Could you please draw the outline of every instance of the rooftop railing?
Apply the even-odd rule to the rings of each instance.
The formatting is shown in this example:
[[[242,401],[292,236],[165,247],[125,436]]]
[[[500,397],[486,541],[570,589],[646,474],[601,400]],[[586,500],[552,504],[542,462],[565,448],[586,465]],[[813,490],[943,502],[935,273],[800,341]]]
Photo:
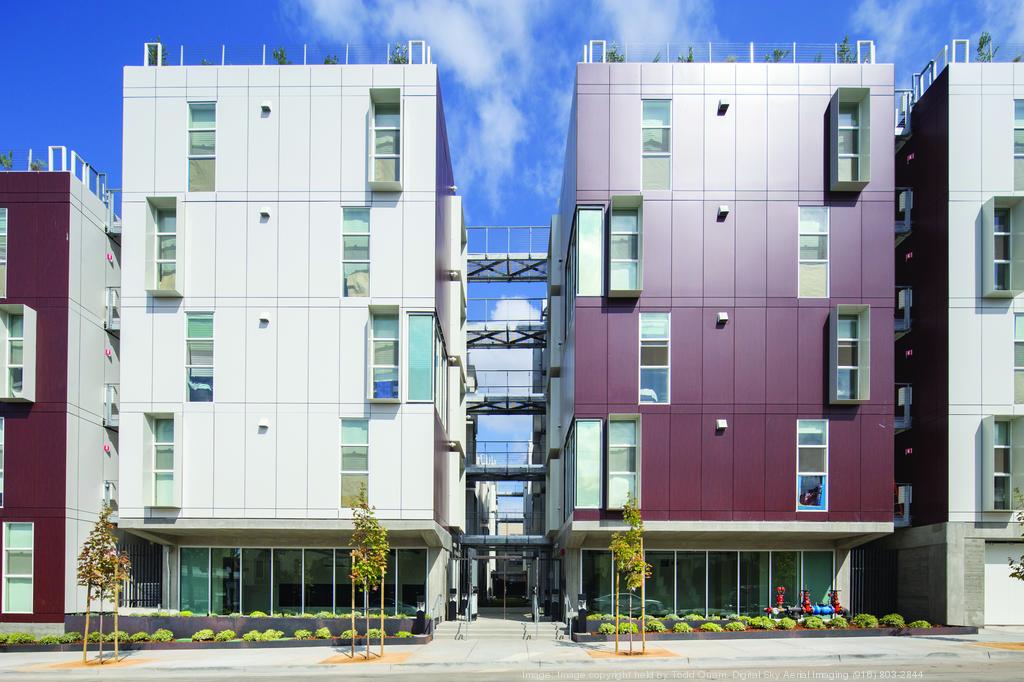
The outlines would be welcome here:
[[[670,43],[622,42],[603,40],[592,40],[583,46],[583,63],[639,62],[644,63],[848,63],[875,63],[875,46],[872,40],[859,40],[854,43],[764,43],[758,42],[740,43],[688,42]]]
[[[158,42],[145,43],[143,66],[261,65],[312,65],[371,64],[432,64],[430,47],[424,40],[409,40],[370,45],[346,43],[331,45],[275,45],[257,44],[241,46],[212,45],[174,45]]]
[[[69,172],[107,205],[112,207],[112,192],[107,183],[107,175],[92,166],[76,152],[64,146],[49,146],[0,150],[0,172]]]
[[[550,229],[546,226],[472,226],[467,228],[469,254],[546,254],[548,249],[550,234]]]

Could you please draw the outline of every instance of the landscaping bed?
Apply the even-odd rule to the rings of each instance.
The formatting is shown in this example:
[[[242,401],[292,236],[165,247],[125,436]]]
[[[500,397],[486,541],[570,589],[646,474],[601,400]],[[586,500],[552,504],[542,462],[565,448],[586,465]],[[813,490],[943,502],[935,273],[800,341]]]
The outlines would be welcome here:
[[[192,616],[170,615],[121,615],[119,619],[118,628],[129,633],[142,632],[152,633],[159,629],[170,630],[176,639],[189,638],[198,631],[208,629],[218,632],[225,630],[231,630],[241,634],[254,630],[263,632],[269,629],[278,630],[290,634],[296,630],[308,630],[313,633],[326,626],[334,636],[351,628],[351,619],[347,617],[289,616]],[[384,622],[385,635],[392,636],[401,631],[409,632],[415,635],[433,633],[432,621],[428,618],[417,624],[417,618],[401,617],[385,617]],[[85,615],[73,614],[65,616],[65,631],[84,632]],[[367,628],[366,620],[357,615],[355,627],[358,634],[364,635]],[[103,630],[107,633],[113,631],[113,616],[105,615],[103,621]],[[380,617],[369,619],[369,629],[380,628]],[[90,618],[90,630],[98,630],[98,619],[95,615]]]
[[[184,649],[230,649],[308,647],[334,647],[348,651],[351,647],[351,639],[338,638],[324,639],[308,639],[283,638],[267,641],[245,641],[241,639],[220,642],[216,641],[193,641],[189,638],[164,642],[138,642],[122,641],[119,645],[120,652],[126,651]],[[83,645],[79,642],[70,644],[29,644],[7,645],[0,647],[0,652],[19,653],[45,651],[72,652],[81,652]],[[425,645],[432,641],[432,634],[424,634],[408,638],[386,637],[385,647]],[[359,637],[355,642],[357,654],[366,647],[366,639]],[[113,655],[113,640],[104,643],[103,653]],[[379,652],[380,639],[369,640],[374,653]],[[98,643],[90,643],[88,647],[89,651],[96,652],[99,648]]]
[[[837,629],[752,630],[736,631],[708,632],[696,631],[689,633],[666,632],[645,634],[647,641],[723,639],[762,638],[793,638],[848,637],[964,635],[977,634],[979,628],[966,626],[934,626],[930,628],[879,628],[863,629],[859,628]],[[580,633],[573,632],[572,641],[579,643],[604,642],[614,642],[615,638],[614,634]],[[628,635],[619,635],[620,644],[628,639]],[[633,634],[634,643],[639,642],[639,634]]]

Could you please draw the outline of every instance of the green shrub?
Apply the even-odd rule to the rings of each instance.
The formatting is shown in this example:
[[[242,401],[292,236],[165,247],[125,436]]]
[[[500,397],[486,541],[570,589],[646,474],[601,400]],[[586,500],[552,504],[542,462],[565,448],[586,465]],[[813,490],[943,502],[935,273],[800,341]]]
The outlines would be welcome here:
[[[169,642],[174,640],[174,634],[169,630],[161,628],[152,633],[151,637],[151,641],[156,642]]]
[[[910,628],[920,628],[927,629],[933,627],[928,621],[924,620],[915,620],[906,625]]]
[[[737,618],[737,620],[745,624],[749,624],[750,620],[751,622],[752,617],[743,615]]]
[[[601,620],[605,617],[600,613],[592,613],[587,616],[586,621],[594,621]]]
[[[357,630],[349,629],[342,632],[340,636],[343,639],[354,639],[358,637]]]
[[[367,630],[366,636],[371,639],[379,639],[383,637],[383,631],[379,628],[371,628]]]
[[[193,634],[191,638],[192,642],[206,642],[214,640],[214,631],[211,629],[201,629]]]
[[[743,631],[747,629],[746,624],[740,621],[735,621],[725,624],[724,630],[733,632],[738,631]]]
[[[317,639],[330,639],[332,636],[329,628],[325,627],[321,627],[314,632],[314,637]]]
[[[899,614],[892,613],[894,614],[888,614],[879,619],[880,624],[885,627],[904,628],[906,625],[903,617]]]
[[[598,634],[607,635],[613,635],[615,632],[615,628],[614,624],[610,623],[601,623],[597,630]]]
[[[293,632],[293,637],[298,640],[314,639],[311,631],[307,629],[298,629]]]
[[[614,614],[603,614],[602,619],[602,620],[609,621],[613,621],[615,618]]]
[[[679,620],[680,616],[674,613],[671,613],[664,617],[669,620]]]
[[[415,636],[409,631],[399,631],[395,633],[395,637],[405,639],[409,638],[413,638]]]
[[[664,624],[660,620],[654,619],[648,619],[645,624],[645,631],[651,633],[660,633],[666,631]]]
[[[261,641],[272,641],[281,639],[284,635],[283,631],[272,629],[272,628],[264,631],[261,637]]]
[[[706,619],[702,614],[692,613],[684,615],[684,619],[688,621],[702,621]]]
[[[722,632],[722,627],[715,623],[705,622],[699,627],[700,631],[707,632]]]
[[[324,611],[320,611],[315,614],[316,619],[317,618],[331,618],[335,616],[332,612]]]
[[[214,641],[219,642],[227,642],[233,640],[237,638],[236,632],[230,629],[226,629],[217,633],[214,638]]]
[[[619,623],[619,634],[638,634],[637,624],[631,621],[625,621]]]
[[[184,611],[179,611],[177,615],[183,617],[189,617],[193,616],[193,612],[188,610],[182,610]]]
[[[748,624],[750,628],[762,630],[772,630],[776,629],[776,623],[770,618],[766,616],[759,616],[751,618]]]
[[[811,616],[803,619],[801,624],[804,628],[809,629],[822,629],[825,627],[824,622],[822,618],[818,616]]]
[[[859,628],[877,628],[879,624],[878,618],[873,615],[866,613],[860,613],[852,618],[852,624]]]
[[[121,630],[108,634],[106,641],[113,642],[116,634],[118,642],[124,642],[129,640],[130,636],[126,631]]]
[[[88,641],[91,643],[98,643],[105,640],[105,635],[98,631],[91,631],[88,636]]]
[[[795,620],[788,617],[784,617],[779,619],[776,624],[779,629],[786,630],[791,630],[795,628],[797,624]]]
[[[673,632],[678,633],[690,633],[694,630],[688,623],[680,621],[674,624],[672,630]]]
[[[62,644],[69,644],[76,643],[81,641],[82,637],[81,633],[75,631],[71,631],[63,634],[60,638]]]
[[[29,633],[17,632],[15,633],[10,633],[7,638],[7,644],[12,645],[33,644],[37,641],[35,636]]]
[[[849,623],[844,617],[840,616],[835,616],[826,623],[828,628],[835,629],[845,629],[849,627]]]
[[[145,642],[150,641],[150,635],[144,631],[140,631],[133,634],[129,637],[129,641],[136,643]]]
[[[243,635],[242,638],[243,641],[262,641],[262,634],[257,630],[250,630]]]
[[[53,635],[47,635],[40,637],[38,643],[44,645],[56,645],[60,644],[60,637]]]
[[[255,611],[250,612],[249,617],[267,617],[267,613],[257,610]]]
[[[0,644],[6,644],[9,636],[9,633],[0,633]]]

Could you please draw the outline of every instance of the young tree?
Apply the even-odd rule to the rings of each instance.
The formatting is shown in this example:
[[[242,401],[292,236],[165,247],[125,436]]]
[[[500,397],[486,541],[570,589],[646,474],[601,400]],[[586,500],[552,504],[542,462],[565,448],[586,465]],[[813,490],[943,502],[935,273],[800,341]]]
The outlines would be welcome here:
[[[110,521],[111,507],[105,504],[101,510],[99,517],[91,530],[78,556],[77,575],[77,584],[86,588],[86,611],[85,630],[83,638],[83,662],[87,662],[87,651],[92,599],[100,599],[100,634],[103,629],[103,601],[105,597],[112,596],[114,600],[115,633],[118,628],[117,602],[121,584],[130,574],[130,562],[127,556],[119,552],[113,532],[113,525]],[[99,661],[103,664],[102,637],[99,642]],[[119,641],[115,634],[115,661],[119,651]]]
[[[287,65],[292,63],[287,56],[286,51],[284,47],[277,47],[272,52],[272,56],[278,65]]]
[[[623,519],[629,528],[624,534],[617,532],[613,533],[610,546],[614,558],[616,571],[615,606],[616,628],[616,654],[618,650],[619,612],[619,582],[621,577],[629,594],[629,622],[632,623],[632,595],[637,589],[641,589],[641,616],[639,626],[643,652],[646,652],[644,590],[645,580],[651,576],[651,566],[645,560],[643,541],[643,523],[640,509],[636,499],[631,494],[622,508]],[[628,628],[629,633],[630,653],[632,653],[632,628]]]
[[[1010,576],[1016,579],[1024,581],[1024,554],[1016,560],[1009,558]],[[1024,527],[1024,494],[1019,488],[1015,488],[1014,493],[1015,505],[1018,510],[1023,510],[1016,513],[1016,521]]]
[[[380,589],[381,608],[380,615],[380,629],[381,633],[380,656],[384,654],[384,581],[387,570],[387,563],[390,550],[386,530],[376,517],[374,508],[368,504],[365,485],[352,507],[354,528],[352,537],[351,564],[351,579],[354,587],[357,582],[361,585],[365,594],[372,590]],[[366,640],[367,651],[366,658],[370,658],[369,614],[366,618],[367,635]]]
[[[846,35],[838,46],[836,55],[838,63],[854,63],[855,59],[850,44],[848,35]]]
[[[988,31],[983,31],[979,37],[976,49],[976,60],[979,62],[992,62],[1000,47],[993,47],[991,35]]]

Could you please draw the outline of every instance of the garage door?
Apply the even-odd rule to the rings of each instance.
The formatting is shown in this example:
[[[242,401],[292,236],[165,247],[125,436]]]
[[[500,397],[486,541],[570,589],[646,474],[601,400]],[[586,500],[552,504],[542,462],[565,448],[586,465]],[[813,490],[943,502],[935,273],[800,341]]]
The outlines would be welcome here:
[[[1007,560],[1012,556],[1017,561],[1024,552],[1024,543],[1001,543],[987,542],[985,552],[985,625],[1024,625],[1024,581],[1010,577],[1010,571]]]

